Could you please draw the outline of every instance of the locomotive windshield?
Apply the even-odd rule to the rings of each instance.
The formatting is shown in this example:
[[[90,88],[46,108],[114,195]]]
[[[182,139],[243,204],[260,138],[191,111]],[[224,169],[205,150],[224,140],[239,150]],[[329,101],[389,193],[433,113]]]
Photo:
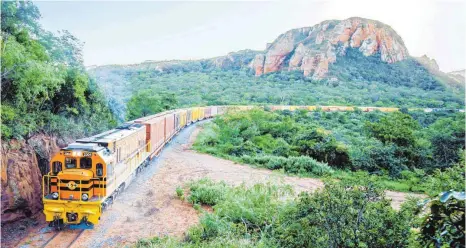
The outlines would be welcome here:
[[[80,160],[80,168],[85,169],[91,169],[92,167],[92,159],[87,157],[82,157]]]
[[[78,168],[77,167],[76,159],[74,158],[66,157],[65,160],[65,167],[68,169]]]

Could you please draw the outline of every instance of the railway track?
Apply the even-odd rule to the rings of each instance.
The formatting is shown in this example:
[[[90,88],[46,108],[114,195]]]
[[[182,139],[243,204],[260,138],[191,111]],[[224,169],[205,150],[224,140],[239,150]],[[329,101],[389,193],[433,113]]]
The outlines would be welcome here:
[[[43,248],[48,247],[53,248],[57,247],[58,248],[70,248],[76,241],[84,232],[85,231],[84,229],[80,230],[75,230],[65,229],[67,230],[57,231],[48,241],[40,247]]]

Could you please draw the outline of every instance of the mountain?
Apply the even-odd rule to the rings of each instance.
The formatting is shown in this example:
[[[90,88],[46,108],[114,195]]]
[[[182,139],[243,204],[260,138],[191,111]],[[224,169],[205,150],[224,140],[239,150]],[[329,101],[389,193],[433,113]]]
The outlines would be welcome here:
[[[291,30],[281,35],[272,43],[268,47],[264,53],[257,55],[251,65],[254,70],[256,75],[260,75],[277,71],[282,69],[289,70],[302,70],[305,76],[311,76],[317,79],[323,78],[327,73],[329,68],[329,64],[334,63],[337,59],[337,55],[345,55],[348,48],[357,48],[365,56],[378,56],[380,60],[388,63],[392,63],[404,60],[409,56],[406,48],[400,36],[389,26],[377,21],[356,17],[343,20],[331,20],[323,22],[311,27],[307,27]]]
[[[355,17],[342,20],[327,20],[313,26],[290,30],[280,35],[272,42],[267,44],[264,51],[244,50],[213,58],[193,60],[146,61],[140,64],[95,66],[89,67],[88,72],[95,77],[96,81],[110,100],[110,104],[121,120],[124,118],[125,104],[134,93],[143,90],[150,90],[155,94],[166,92],[174,93],[180,106],[210,104],[244,104],[257,103],[262,104],[321,105],[367,105],[378,106],[458,108],[464,108],[464,83],[459,83],[458,73],[448,74],[440,71],[436,61],[425,56],[419,58],[410,56],[400,36],[389,26],[378,21]]]

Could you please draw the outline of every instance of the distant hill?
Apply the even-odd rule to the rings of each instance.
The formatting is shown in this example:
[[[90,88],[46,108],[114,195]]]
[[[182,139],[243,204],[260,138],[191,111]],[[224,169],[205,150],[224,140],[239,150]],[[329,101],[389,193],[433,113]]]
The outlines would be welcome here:
[[[447,107],[464,107],[464,80],[458,72],[448,74],[440,71],[435,61],[425,56],[418,58],[410,56],[401,37],[389,26],[378,21],[355,17],[344,20],[328,20],[313,26],[290,30],[280,35],[272,42],[267,44],[265,51],[244,50],[213,58],[197,60],[147,61],[138,64],[94,66],[88,69],[113,102],[116,110],[123,116],[125,103],[133,92],[143,89],[174,92],[182,105],[204,104],[258,103],[303,104],[332,104],[394,106]]]

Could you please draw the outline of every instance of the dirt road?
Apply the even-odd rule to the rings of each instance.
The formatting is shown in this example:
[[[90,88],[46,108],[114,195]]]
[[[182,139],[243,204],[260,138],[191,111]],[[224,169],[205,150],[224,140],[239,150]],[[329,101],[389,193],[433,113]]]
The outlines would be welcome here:
[[[193,151],[189,149],[200,129],[194,125],[183,130],[151,165],[137,178],[131,184],[110,209],[104,213],[99,224],[92,230],[88,230],[74,243],[73,247],[114,247],[129,246],[142,238],[167,235],[182,236],[189,227],[198,223],[198,213],[188,204],[182,202],[175,197],[175,190],[177,186],[182,186],[189,181],[205,177],[218,181],[222,180],[230,184],[237,185],[242,183],[251,184],[270,181],[275,183],[280,182],[292,185],[296,192],[314,190],[324,185],[319,179],[291,177],[264,169],[257,169]],[[37,247],[40,242],[37,235],[44,232],[44,228],[38,229],[36,234],[32,231],[29,236],[21,242],[22,247]],[[406,194],[395,192],[387,192],[387,196],[393,199],[392,205],[397,208],[405,198]]]

